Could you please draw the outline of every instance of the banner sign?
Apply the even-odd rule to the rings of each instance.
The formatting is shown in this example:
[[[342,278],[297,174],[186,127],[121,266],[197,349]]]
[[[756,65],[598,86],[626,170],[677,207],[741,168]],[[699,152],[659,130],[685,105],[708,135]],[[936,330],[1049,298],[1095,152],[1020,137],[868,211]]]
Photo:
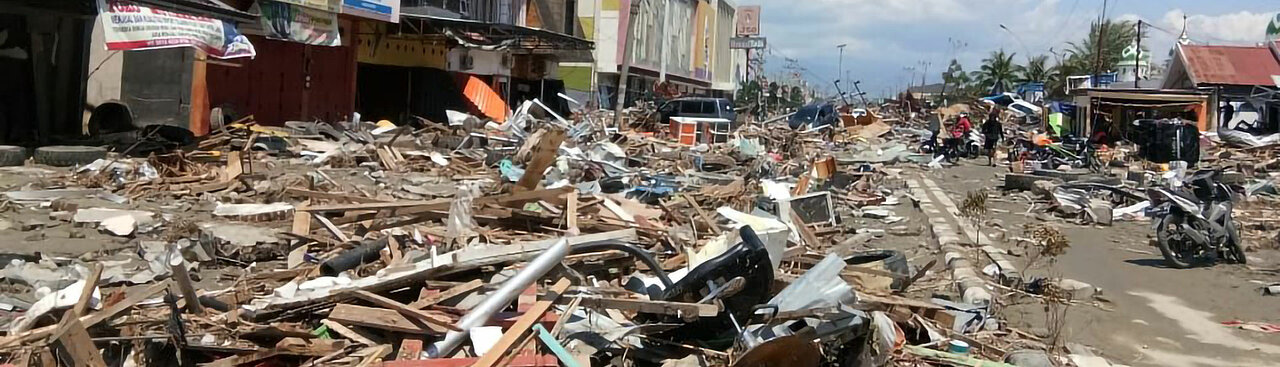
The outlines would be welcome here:
[[[174,12],[147,7],[129,1],[99,0],[99,16],[103,25],[107,50],[142,50],[181,47],[192,47],[202,50],[212,57],[223,59],[255,56],[255,49],[246,37],[240,34],[233,25],[217,19]]]
[[[766,48],[766,37],[732,37],[730,40],[730,49],[762,49]]]
[[[270,1],[260,1],[261,22],[268,38],[277,39],[307,44],[323,46],[341,46],[336,14],[320,10],[285,3]]]
[[[340,6],[339,0],[275,0],[277,1],[291,4],[335,13],[339,12],[341,7]]]
[[[398,23],[400,15],[400,0],[342,0],[342,13],[360,17],[384,21],[385,22]]]
[[[740,6],[737,11],[736,32],[740,36],[752,36],[760,34],[760,17],[761,7],[757,5],[751,6]]]

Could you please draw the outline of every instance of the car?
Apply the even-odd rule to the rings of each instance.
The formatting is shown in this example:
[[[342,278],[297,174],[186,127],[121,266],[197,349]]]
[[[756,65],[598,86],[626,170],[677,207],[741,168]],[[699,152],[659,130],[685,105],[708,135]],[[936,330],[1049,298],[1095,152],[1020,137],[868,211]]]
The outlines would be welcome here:
[[[838,125],[840,120],[834,104],[827,102],[818,102],[799,108],[788,120],[788,125],[793,129],[814,129],[829,125]]]
[[[731,101],[724,98],[688,97],[686,98],[679,98],[668,101],[658,108],[662,123],[667,123],[672,117],[722,118],[731,121],[736,127],[737,114]]]

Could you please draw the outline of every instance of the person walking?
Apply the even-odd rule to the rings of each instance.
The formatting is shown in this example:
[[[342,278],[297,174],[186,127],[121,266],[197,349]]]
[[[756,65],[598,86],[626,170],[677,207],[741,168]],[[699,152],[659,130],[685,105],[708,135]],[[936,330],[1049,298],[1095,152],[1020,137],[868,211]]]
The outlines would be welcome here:
[[[1003,138],[1003,128],[999,118],[999,111],[993,109],[988,115],[986,120],[981,127],[981,131],[984,137],[984,143],[983,147],[988,158],[988,164],[994,167],[994,158],[999,141]]]

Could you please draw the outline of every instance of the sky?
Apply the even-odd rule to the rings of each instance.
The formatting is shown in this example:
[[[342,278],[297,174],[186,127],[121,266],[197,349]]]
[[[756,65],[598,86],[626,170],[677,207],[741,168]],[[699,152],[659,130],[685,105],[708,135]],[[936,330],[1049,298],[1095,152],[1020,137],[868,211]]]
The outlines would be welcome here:
[[[843,67],[849,79],[861,81],[861,89],[870,96],[881,96],[903,90],[910,77],[917,86],[927,66],[927,83],[941,82],[941,72],[953,58],[959,60],[966,71],[974,71],[991,51],[1002,49],[1015,55],[1014,62],[1025,63],[1028,56],[1047,55],[1053,60],[1069,47],[1066,42],[1078,42],[1088,35],[1090,22],[1097,19],[1103,7],[1103,0],[737,0],[736,5],[761,5],[761,36],[768,38],[769,49],[765,52],[766,68],[771,77],[783,73],[788,59],[794,60],[804,78],[822,89],[839,76],[840,53],[836,46],[844,43]],[[1163,63],[1183,28],[1185,14],[1187,35],[1195,43],[1249,45],[1264,41],[1266,25],[1280,10],[1279,0],[1109,0],[1106,14],[1110,19],[1141,20],[1152,26],[1143,47],[1151,51],[1155,62]]]

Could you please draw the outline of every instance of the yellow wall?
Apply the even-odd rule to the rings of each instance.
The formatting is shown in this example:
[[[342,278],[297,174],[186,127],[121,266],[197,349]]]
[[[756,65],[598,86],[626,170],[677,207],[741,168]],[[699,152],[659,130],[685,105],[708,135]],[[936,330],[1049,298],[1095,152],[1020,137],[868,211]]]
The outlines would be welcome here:
[[[404,35],[386,35],[384,23],[361,21],[356,37],[356,41],[358,46],[357,61],[363,63],[392,66],[446,68],[448,50],[442,39],[424,36]]]
[[[695,11],[694,20],[694,27],[691,33],[694,37],[693,41],[692,64],[689,70],[694,71],[695,78],[709,79],[705,73],[709,72],[711,66],[708,61],[710,54],[706,48],[708,34],[714,34],[715,30],[710,28],[714,21],[710,18],[714,15],[714,8],[706,2],[698,1]]]
[[[595,17],[579,17],[579,22],[583,28],[584,38],[588,40],[594,40]]]
[[[620,0],[603,0],[601,5],[603,10],[610,11],[616,11],[620,9]]]

